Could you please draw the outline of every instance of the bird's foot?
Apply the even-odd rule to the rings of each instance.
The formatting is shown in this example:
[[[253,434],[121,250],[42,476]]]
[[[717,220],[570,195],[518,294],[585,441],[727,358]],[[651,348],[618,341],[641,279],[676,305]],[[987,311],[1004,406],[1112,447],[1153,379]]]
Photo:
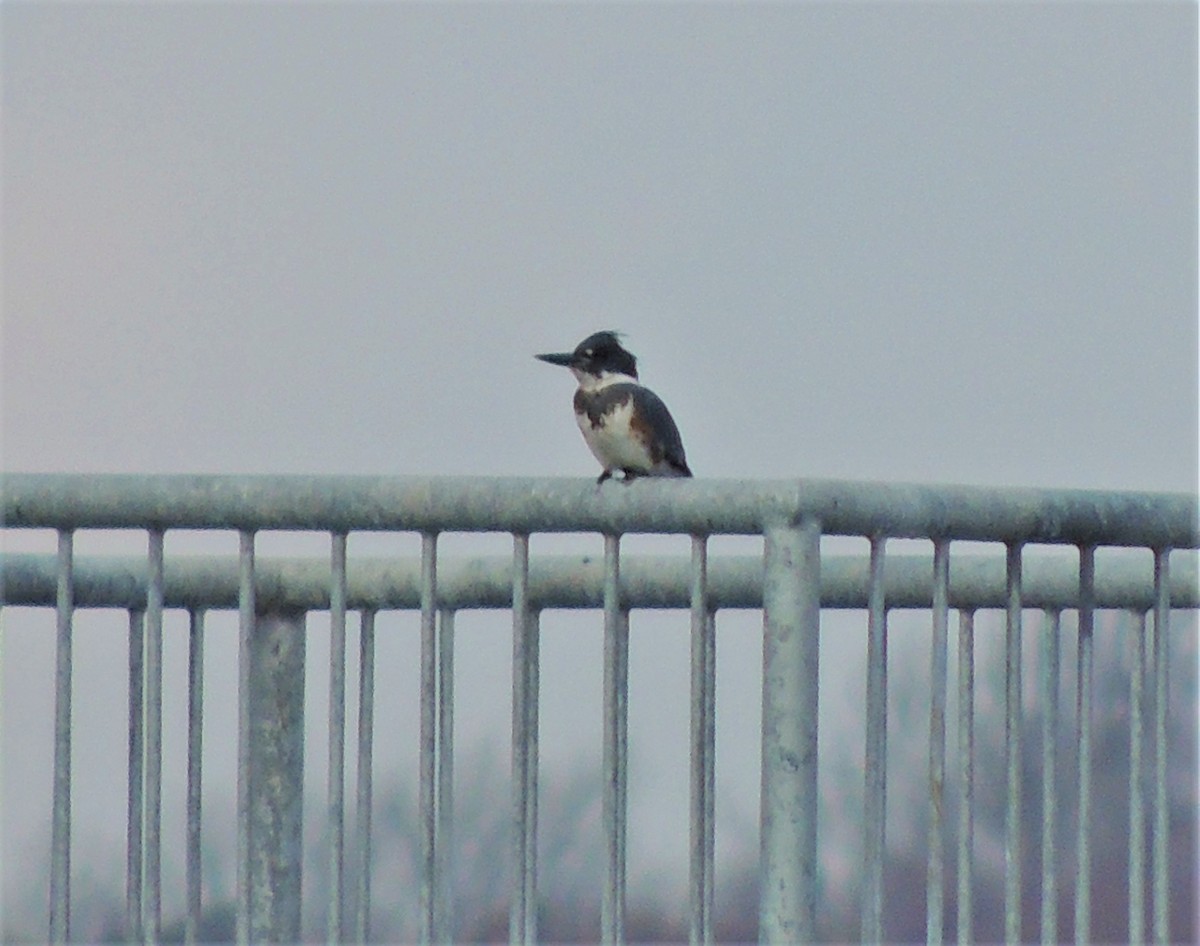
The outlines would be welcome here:
[[[623,468],[621,471],[623,475],[621,482],[628,484],[642,475],[640,471]],[[600,486],[606,481],[614,478],[614,470],[610,469],[606,469],[601,474],[596,481],[596,485]]]

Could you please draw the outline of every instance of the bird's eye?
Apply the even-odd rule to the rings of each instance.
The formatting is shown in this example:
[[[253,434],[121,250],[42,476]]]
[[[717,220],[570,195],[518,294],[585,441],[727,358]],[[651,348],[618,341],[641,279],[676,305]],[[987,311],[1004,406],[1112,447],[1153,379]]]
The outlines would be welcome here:
[[[584,356],[589,358],[594,355],[594,350],[589,348],[583,352]]]

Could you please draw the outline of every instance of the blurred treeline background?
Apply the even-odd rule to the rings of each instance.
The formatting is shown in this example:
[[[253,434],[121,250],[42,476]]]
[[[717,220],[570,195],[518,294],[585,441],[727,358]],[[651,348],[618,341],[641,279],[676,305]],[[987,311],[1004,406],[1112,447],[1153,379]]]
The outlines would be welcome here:
[[[1096,623],[1093,719],[1092,934],[1096,942],[1128,942],[1130,679],[1136,616],[1107,613]],[[888,941],[919,941],[925,937],[927,835],[928,672],[905,662],[928,660],[926,647],[893,648],[889,670],[888,858],[885,869],[885,933]],[[546,942],[596,942],[599,936],[602,857],[599,772],[595,763],[582,760],[572,768],[541,771],[539,935]],[[455,763],[454,936],[463,943],[506,941],[511,840],[507,746],[464,748]],[[1197,744],[1197,635],[1194,615],[1177,612],[1172,620],[1168,771],[1171,941],[1196,941]],[[978,942],[1003,940],[1004,838],[1004,668],[1002,647],[977,650],[974,875],[974,932]],[[820,935],[828,942],[856,940],[859,928],[862,745],[848,741],[822,747]],[[378,771],[375,793],[371,940],[409,943],[417,938],[419,840],[416,799],[409,782]],[[1075,636],[1072,615],[1063,618],[1058,745],[1058,839],[1059,940],[1073,938],[1076,833]],[[757,812],[722,819],[719,798],[717,830],[739,833],[717,868],[716,929],[720,942],[748,942],[757,940]],[[1040,937],[1042,718],[1035,675],[1026,670],[1023,734],[1023,939]],[[686,863],[672,877],[630,879],[625,928],[630,941],[679,942],[687,941]],[[73,936],[82,941],[117,942],[126,939],[124,876],[103,876],[78,858],[73,866]],[[203,942],[228,942],[234,937],[233,825],[205,822],[205,910],[200,933]],[[954,654],[950,660],[947,747],[945,936],[955,937],[955,831],[960,793],[955,748]],[[29,864],[24,890],[3,920],[6,943],[44,940],[47,864]],[[307,830],[304,935],[311,943],[324,940],[327,881],[324,828],[319,823]],[[347,924],[355,914],[353,805],[347,819]],[[1144,748],[1146,799],[1152,798],[1151,681],[1147,680]],[[1003,637],[1003,615],[979,612],[975,633],[994,642]],[[163,941],[183,941],[183,919],[165,914]],[[1038,633],[1026,627],[1026,667],[1036,667]],[[163,885],[182,882],[182,871],[167,854]],[[309,800],[308,821],[323,816],[321,799]],[[1147,841],[1154,828],[1147,806]]]

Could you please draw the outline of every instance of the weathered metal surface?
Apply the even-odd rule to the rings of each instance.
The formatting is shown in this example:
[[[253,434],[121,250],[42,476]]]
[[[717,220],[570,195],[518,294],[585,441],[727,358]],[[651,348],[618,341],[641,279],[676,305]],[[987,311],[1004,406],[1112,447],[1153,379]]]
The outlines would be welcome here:
[[[601,556],[537,556],[529,559],[529,601],[531,608],[600,608],[603,603],[604,564]],[[276,610],[327,610],[330,606],[331,569],[327,560],[298,559],[260,559],[255,568],[256,606],[261,613]],[[509,609],[512,604],[512,563],[509,557],[438,559],[437,605],[453,609]],[[197,609],[238,608],[238,564],[235,559],[177,556],[165,562],[164,594],[166,607]],[[81,557],[75,559],[73,578],[75,607],[145,608],[148,583],[147,563],[140,557]],[[415,559],[351,559],[347,569],[347,607],[357,610],[420,609],[420,561]],[[691,608],[691,561],[686,557],[622,555],[620,574],[622,600],[632,608]],[[995,556],[964,554],[952,556],[948,603],[951,608],[1004,608],[1006,604],[1005,556],[999,548]],[[1147,558],[1096,561],[1096,607],[1147,610],[1156,607],[1153,562]],[[1076,608],[1079,602],[1078,565],[1068,556],[1030,553],[1022,590],[1022,604],[1029,608]],[[11,553],[0,555],[0,605],[53,605],[56,591],[55,556]],[[712,609],[762,607],[762,559],[750,556],[713,556],[708,561],[707,598]],[[891,555],[884,585],[888,609],[929,609],[933,602],[933,568],[930,556]],[[823,556],[820,600],[823,608],[867,608],[870,562],[858,557]],[[1172,608],[1200,608],[1196,554],[1176,551],[1171,557],[1169,591]]]
[[[823,534],[839,534],[1183,548],[1200,547],[1200,525],[1196,495],[873,483],[820,480],[637,480],[628,484],[550,478],[5,474],[0,482],[0,519],[9,527],[84,528],[216,528],[246,530],[281,529],[504,532],[562,532],[714,534],[760,534],[769,524],[820,520]]]

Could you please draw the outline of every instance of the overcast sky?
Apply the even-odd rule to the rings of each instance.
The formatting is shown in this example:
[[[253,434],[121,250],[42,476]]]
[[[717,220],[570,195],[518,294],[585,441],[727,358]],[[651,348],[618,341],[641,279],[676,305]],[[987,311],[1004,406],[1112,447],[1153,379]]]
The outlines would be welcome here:
[[[1098,4],[54,4],[3,4],[3,310],[0,469],[33,471],[447,473],[594,476],[597,470],[570,418],[571,377],[530,357],[571,347],[595,329],[622,329],[648,383],[671,405],[697,477],[816,477],[1192,491],[1197,479],[1197,159],[1196,8],[1192,3]],[[38,674],[50,665],[43,632],[18,649],[16,621],[9,626],[5,715],[27,713],[17,656],[38,649]]]
[[[570,378],[530,359],[533,352],[568,349],[593,329],[619,327],[678,420],[698,476],[815,476],[1150,489],[1191,489],[1196,478],[1196,114],[1194,9],[1189,5],[835,5],[79,5],[4,5],[4,468],[31,470],[590,474],[593,465],[569,418]]]

